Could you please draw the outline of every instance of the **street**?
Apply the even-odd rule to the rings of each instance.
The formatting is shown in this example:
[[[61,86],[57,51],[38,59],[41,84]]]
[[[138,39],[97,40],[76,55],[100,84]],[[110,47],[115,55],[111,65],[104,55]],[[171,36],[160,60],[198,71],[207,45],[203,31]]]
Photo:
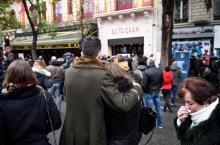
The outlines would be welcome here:
[[[178,102],[176,107],[173,107],[173,111],[171,114],[169,111],[165,112],[163,112],[164,122],[163,128],[161,129],[160,129],[157,127],[156,127],[153,135],[148,145],[180,145],[179,140],[178,142],[177,138],[173,123],[175,121],[173,121],[176,116],[176,113],[180,106],[181,102],[177,99]],[[141,140],[139,144],[140,145],[145,145],[151,134],[150,132],[148,135],[143,135]],[[164,102],[163,98],[161,98],[161,106],[163,106]]]
[[[173,111],[171,114],[169,111],[165,112],[163,112],[164,120],[164,125],[162,129],[160,129],[157,127],[156,127],[152,137],[148,145],[180,145],[179,141],[177,139],[175,130],[173,124],[173,119],[175,118],[176,114],[177,111],[181,104],[181,102],[178,98],[177,101],[177,106],[175,107],[173,107]],[[139,145],[145,145],[151,134],[150,132],[148,135],[145,135],[143,134],[142,138],[139,143]],[[61,115],[62,119],[64,119],[65,114],[65,110],[66,104],[63,100],[62,104]],[[56,136],[56,141],[58,144],[59,140],[60,134],[61,129],[59,129],[59,130],[55,132]],[[51,143],[54,142],[54,138],[52,133],[51,133],[48,135]],[[161,106],[163,106],[164,102],[163,98],[161,98]]]

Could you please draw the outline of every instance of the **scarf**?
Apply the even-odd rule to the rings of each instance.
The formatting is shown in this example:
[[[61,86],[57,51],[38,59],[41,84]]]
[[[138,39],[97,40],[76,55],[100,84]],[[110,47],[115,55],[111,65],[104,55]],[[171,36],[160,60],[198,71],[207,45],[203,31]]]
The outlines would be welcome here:
[[[5,88],[2,90],[2,93],[7,94],[5,93],[9,93],[22,88],[28,87],[34,85],[33,83],[29,82],[24,82],[17,84],[11,83]]]
[[[219,102],[219,101],[218,97],[215,102],[212,103],[208,106],[196,112],[189,114],[191,115],[192,125],[191,123],[191,128],[197,125],[203,121],[207,120],[210,116],[214,109],[215,109]]]

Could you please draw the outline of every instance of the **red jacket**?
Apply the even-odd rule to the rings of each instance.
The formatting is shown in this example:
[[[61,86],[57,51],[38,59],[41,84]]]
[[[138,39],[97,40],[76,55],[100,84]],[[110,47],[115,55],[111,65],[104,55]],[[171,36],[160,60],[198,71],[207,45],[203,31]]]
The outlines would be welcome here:
[[[163,84],[162,89],[172,89],[172,86],[174,79],[172,72],[173,71],[168,71],[167,73],[164,69],[163,74],[163,80],[164,80]]]

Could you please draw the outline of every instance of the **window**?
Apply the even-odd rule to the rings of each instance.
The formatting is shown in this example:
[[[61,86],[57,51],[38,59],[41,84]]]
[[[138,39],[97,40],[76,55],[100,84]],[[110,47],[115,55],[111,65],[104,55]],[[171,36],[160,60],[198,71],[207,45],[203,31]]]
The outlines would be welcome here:
[[[214,0],[213,3],[213,8],[214,20],[220,20],[220,8],[219,10],[220,5],[220,1],[218,0]]]
[[[110,9],[110,11],[114,11],[115,9],[115,1],[114,0],[110,0],[108,4]]]
[[[84,17],[87,18],[91,18],[93,15],[93,7],[94,9],[93,5],[93,1],[89,0],[91,1],[87,0],[89,1],[84,1]]]
[[[62,13],[62,5],[61,1],[57,1],[59,2],[56,4],[56,15],[61,15]]]
[[[105,0],[99,0],[99,6],[98,4],[99,12],[105,12]]]
[[[174,7],[174,19],[175,23],[181,23],[188,22],[188,0],[175,0]]]
[[[67,3],[68,1],[67,5],[68,9],[68,14],[73,14],[72,7],[73,9],[72,4],[72,0],[68,0]]]
[[[90,1],[85,1],[84,4],[84,11],[85,13],[92,12],[93,12],[93,3]]]
[[[43,2],[42,5],[42,17],[45,21],[46,19],[46,10],[47,12],[46,2]]]
[[[57,20],[54,20],[58,23],[62,22],[62,1],[58,1],[58,3],[56,5],[55,14],[56,12],[55,19]]]
[[[117,0],[117,10],[129,9],[132,8],[133,4],[132,6],[133,0]]]

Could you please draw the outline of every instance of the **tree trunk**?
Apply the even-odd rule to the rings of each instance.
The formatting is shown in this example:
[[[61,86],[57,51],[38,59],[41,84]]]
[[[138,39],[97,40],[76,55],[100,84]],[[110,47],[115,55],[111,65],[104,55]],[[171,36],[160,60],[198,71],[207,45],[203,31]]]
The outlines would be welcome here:
[[[81,34],[80,47],[82,50],[82,42],[84,38],[85,37],[83,32],[84,32],[83,20],[84,18],[84,0],[80,0],[80,24]]]
[[[33,61],[35,61],[37,59],[37,55],[36,48],[37,40],[38,30],[35,30],[33,22],[30,16],[30,15],[27,5],[26,0],[22,0],[22,2],[24,6],[28,20],[32,30],[33,39],[31,48],[31,52]]]
[[[172,57],[172,42],[173,24],[173,16],[174,4],[174,0],[162,0],[163,9],[162,16],[162,39],[161,54],[160,67],[162,70],[168,65],[170,65]]]
[[[37,39],[38,35],[35,31],[35,33],[33,33],[33,39],[31,48],[31,52],[33,61],[35,61],[37,58],[36,45],[37,47],[36,43],[37,45]]]

